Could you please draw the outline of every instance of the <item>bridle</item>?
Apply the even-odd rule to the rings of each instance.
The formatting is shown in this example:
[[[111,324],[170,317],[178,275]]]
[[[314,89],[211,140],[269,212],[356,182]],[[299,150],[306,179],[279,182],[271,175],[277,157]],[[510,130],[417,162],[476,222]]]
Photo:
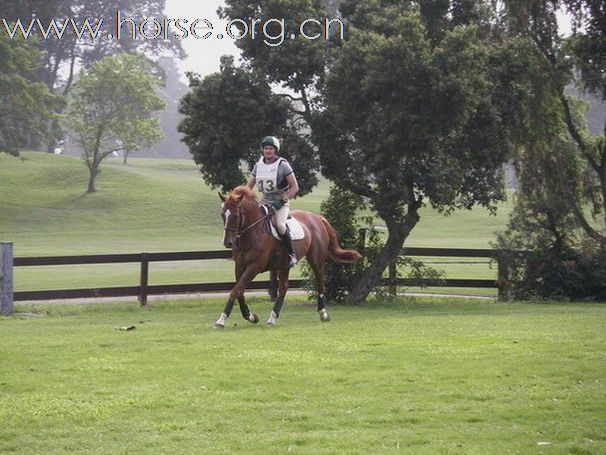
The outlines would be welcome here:
[[[272,216],[272,211],[270,210],[262,217],[257,220],[251,224],[242,229],[242,225],[244,224],[245,218],[242,214],[240,209],[240,205],[238,203],[238,212],[233,216],[237,216],[238,220],[238,228],[231,228],[227,227],[227,222],[224,227],[224,231],[229,232],[234,232],[236,241],[246,232],[262,222]]]

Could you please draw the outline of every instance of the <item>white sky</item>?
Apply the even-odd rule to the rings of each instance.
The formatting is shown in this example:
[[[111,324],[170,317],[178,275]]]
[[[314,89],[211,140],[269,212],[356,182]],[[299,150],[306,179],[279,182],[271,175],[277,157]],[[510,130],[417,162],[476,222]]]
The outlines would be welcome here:
[[[188,25],[197,19],[207,19],[213,26],[212,36],[205,39],[197,39],[190,35],[186,38],[181,40],[182,46],[187,54],[186,58],[178,62],[179,67],[182,73],[182,79],[185,80],[184,71],[193,71],[204,76],[219,70],[220,57],[227,54],[238,55],[238,51],[233,40],[226,36],[222,39],[218,39],[217,35],[224,31],[225,22],[219,19],[216,13],[218,7],[223,5],[223,1],[209,0],[166,0],[166,7],[165,14],[167,18],[188,20]],[[204,31],[200,31],[199,35],[204,35]]]

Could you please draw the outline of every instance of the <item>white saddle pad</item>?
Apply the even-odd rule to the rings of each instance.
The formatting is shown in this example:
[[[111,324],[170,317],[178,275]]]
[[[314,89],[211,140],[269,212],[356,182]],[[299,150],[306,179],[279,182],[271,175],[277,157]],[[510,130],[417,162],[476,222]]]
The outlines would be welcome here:
[[[286,223],[290,232],[291,238],[293,240],[300,240],[305,237],[305,233],[303,228],[299,221],[296,218],[292,217],[287,220]],[[273,224],[271,224],[271,230],[272,234],[277,240],[281,240]]]
[[[305,237],[305,233],[303,228],[299,221],[293,217],[288,218],[286,223],[291,235],[291,240],[300,240]],[[281,240],[281,239],[274,226],[273,223],[270,223],[271,233],[277,240]],[[267,207],[263,206],[263,208],[267,214]]]

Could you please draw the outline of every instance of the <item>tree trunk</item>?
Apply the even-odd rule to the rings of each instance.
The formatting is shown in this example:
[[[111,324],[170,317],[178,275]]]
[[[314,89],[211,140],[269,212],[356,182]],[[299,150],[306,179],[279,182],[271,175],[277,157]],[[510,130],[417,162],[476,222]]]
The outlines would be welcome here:
[[[406,239],[419,220],[420,219],[416,208],[408,213],[402,223],[391,222],[387,221],[388,237],[385,246],[380,252],[346,299],[346,303],[353,303],[365,300],[374,287],[378,285],[382,277],[383,273],[389,265],[393,263],[399,254]]]
[[[93,164],[89,169],[89,179],[87,193],[92,193],[96,192],[95,181],[98,171],[98,166],[97,164]]]

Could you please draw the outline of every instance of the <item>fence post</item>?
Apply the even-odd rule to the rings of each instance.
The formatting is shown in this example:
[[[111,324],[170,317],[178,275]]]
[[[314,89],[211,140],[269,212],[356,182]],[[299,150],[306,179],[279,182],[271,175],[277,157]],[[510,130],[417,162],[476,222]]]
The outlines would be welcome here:
[[[147,303],[147,296],[149,263],[148,257],[148,253],[142,253],[141,256],[140,281],[139,301],[141,306],[145,306]]]
[[[397,277],[396,260],[389,265],[388,269],[389,291],[388,291],[391,296],[395,297],[397,294],[397,288],[396,281]]]
[[[502,251],[497,251],[497,263],[498,269],[497,274],[498,296],[498,301],[504,301],[508,300],[509,296],[509,258],[506,252]]]
[[[364,252],[366,248],[366,228],[362,228],[358,230],[359,234],[359,243],[358,248],[360,253],[364,255]]]
[[[13,244],[9,242],[0,242],[0,314],[7,316],[13,314]]]

